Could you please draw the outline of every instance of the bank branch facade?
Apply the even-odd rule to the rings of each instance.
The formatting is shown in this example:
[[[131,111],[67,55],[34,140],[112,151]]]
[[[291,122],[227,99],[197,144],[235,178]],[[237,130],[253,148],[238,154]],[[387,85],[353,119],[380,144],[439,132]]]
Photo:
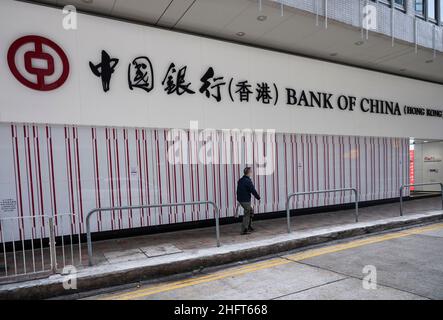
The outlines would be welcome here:
[[[78,14],[78,30],[63,30],[61,10],[13,1],[1,1],[0,9],[0,217],[13,217],[73,214],[69,228],[75,232],[85,233],[85,219],[88,212],[95,208],[213,200],[220,208],[221,218],[234,216],[236,210],[235,187],[244,167],[248,165],[254,168],[254,182],[262,198],[253,204],[260,215],[284,210],[287,195],[294,192],[344,188],[358,188],[361,202],[396,198],[401,185],[410,182],[410,138],[443,139],[443,85],[318,60],[84,14]],[[90,222],[93,231],[107,231],[209,220],[214,218],[213,208],[205,205],[184,207],[113,211],[95,215]],[[321,207],[352,202],[352,194],[339,193],[308,195],[292,199],[291,208]],[[35,221],[29,219],[2,232],[3,241],[30,239],[39,231]]]

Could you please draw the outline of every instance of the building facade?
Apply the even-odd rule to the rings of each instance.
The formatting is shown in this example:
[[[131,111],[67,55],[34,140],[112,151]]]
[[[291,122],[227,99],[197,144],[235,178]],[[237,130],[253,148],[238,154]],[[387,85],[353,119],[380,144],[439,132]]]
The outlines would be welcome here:
[[[377,14],[393,14],[395,21],[405,20],[402,28],[394,28],[394,44],[414,51],[416,42],[423,52],[432,56],[433,67],[417,73],[411,66],[409,76],[396,75],[392,70],[374,71],[383,66],[367,59],[368,66],[356,67],[357,58],[346,64],[316,59],[319,55],[312,50],[312,57],[295,55],[282,47],[275,51],[257,47],[269,47],[263,43],[252,46],[175,31],[80,12],[76,12],[76,30],[65,29],[67,13],[59,8],[9,0],[0,2],[1,75],[0,108],[0,191],[1,217],[36,217],[2,229],[3,241],[33,238],[38,232],[38,217],[73,213],[66,231],[85,232],[86,216],[94,208],[213,200],[220,208],[222,217],[233,217],[236,211],[235,186],[244,166],[254,166],[254,180],[262,199],[254,203],[257,213],[263,214],[285,210],[286,196],[291,192],[343,188],[358,188],[362,202],[396,198],[401,185],[410,182],[410,139],[443,140],[443,106],[441,41],[435,40],[442,35],[440,24],[417,19],[410,1],[398,9],[377,1]],[[319,1],[289,1],[284,4],[295,23],[310,18],[314,29],[316,20],[334,36],[341,23],[348,23],[357,37],[349,45],[361,40],[366,45],[371,37],[377,37],[377,46],[387,41],[392,49],[389,19],[378,25],[380,30],[362,33],[360,15],[363,2],[341,1]],[[190,207],[132,210],[118,210],[92,216],[92,231],[108,231],[214,219],[214,212],[208,205],[195,205]],[[291,203],[292,209],[352,203],[351,194],[340,192],[335,194],[303,196]],[[269,9],[285,17],[286,11],[278,12],[280,4],[262,2],[255,15]],[[233,36],[247,39],[249,32],[237,31]],[[411,41],[410,25],[420,32]],[[331,59],[344,59],[341,53],[332,57],[329,50],[324,50]],[[433,42],[429,43],[429,34],[422,25],[430,26]],[[291,12],[292,8],[303,9],[306,13]]]

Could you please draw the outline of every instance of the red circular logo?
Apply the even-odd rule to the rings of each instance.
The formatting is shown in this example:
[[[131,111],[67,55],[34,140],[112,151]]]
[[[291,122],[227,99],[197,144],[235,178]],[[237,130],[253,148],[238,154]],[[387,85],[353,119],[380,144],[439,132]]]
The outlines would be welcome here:
[[[66,80],[69,74],[69,63],[66,55],[62,49],[54,42],[44,37],[33,35],[29,35],[18,39],[10,46],[7,57],[9,67],[12,73],[17,80],[24,85],[32,89],[42,91],[48,91],[56,89],[62,85]],[[31,43],[35,49],[29,50],[19,57],[23,59],[24,70],[20,71],[17,65],[17,54],[22,47]],[[60,75],[57,79],[48,80],[48,78],[54,74],[55,70],[55,59],[58,59],[52,55],[54,51],[61,62],[62,69]],[[44,46],[49,47],[53,52],[44,52]],[[38,60],[41,65],[34,65]],[[34,81],[30,81],[29,75]]]

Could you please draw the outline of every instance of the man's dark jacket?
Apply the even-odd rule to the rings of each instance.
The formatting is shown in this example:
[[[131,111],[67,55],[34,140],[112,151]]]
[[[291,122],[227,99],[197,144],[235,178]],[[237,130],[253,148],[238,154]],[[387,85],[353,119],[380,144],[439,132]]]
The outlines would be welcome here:
[[[237,189],[237,201],[242,202],[251,202],[251,194],[253,194],[256,199],[260,201],[260,197],[255,188],[251,180],[248,176],[244,175],[243,177],[238,180]]]

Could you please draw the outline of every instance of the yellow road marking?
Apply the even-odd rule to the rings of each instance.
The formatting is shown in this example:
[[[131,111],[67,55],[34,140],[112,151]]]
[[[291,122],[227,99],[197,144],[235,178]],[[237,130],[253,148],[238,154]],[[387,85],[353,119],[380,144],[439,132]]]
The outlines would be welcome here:
[[[393,239],[404,237],[409,235],[421,233],[437,229],[443,228],[443,223],[439,224],[425,227],[421,227],[410,230],[405,230],[394,233],[387,234],[363,239],[355,240],[351,242],[315,249],[310,250],[298,253],[291,255],[283,256],[286,258],[292,260],[297,261],[318,256],[325,254],[336,252],[358,247],[369,244],[372,244]]]
[[[263,262],[251,264],[243,267],[230,269],[205,276],[172,282],[134,291],[113,296],[107,296],[101,299],[124,300],[134,299],[158,293],[177,289],[190,286],[209,282],[229,277],[241,275],[256,271],[270,268],[284,264],[290,263],[291,261],[279,258],[274,259]]]
[[[287,264],[293,261],[298,261],[323,255],[325,254],[337,252],[370,244],[378,243],[384,241],[400,238],[429,231],[436,230],[443,228],[443,222],[429,226],[416,228],[378,236],[374,236],[369,238],[356,240],[346,243],[334,245],[316,249],[313,249],[269,260],[230,269],[203,276],[156,285],[146,288],[120,294],[106,296],[100,299],[124,300],[135,299],[155,294],[209,282],[226,278],[245,274],[256,271],[270,268],[282,265]]]

